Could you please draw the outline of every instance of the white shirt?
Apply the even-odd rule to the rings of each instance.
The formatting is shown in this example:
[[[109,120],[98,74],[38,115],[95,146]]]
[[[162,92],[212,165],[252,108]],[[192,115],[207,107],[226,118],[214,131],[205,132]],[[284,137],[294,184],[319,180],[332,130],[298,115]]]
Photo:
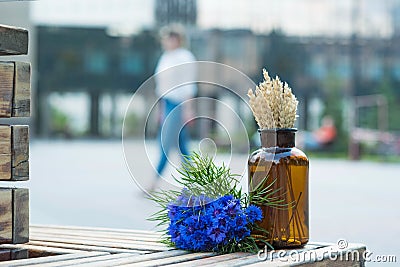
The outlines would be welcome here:
[[[196,61],[194,55],[186,49],[182,48],[180,48],[173,50],[164,52],[157,63],[155,79],[156,83],[156,93],[158,96],[166,98],[176,103],[180,103],[194,97],[197,92],[196,80],[197,76],[197,72],[196,63],[180,65],[180,64],[192,62]]]

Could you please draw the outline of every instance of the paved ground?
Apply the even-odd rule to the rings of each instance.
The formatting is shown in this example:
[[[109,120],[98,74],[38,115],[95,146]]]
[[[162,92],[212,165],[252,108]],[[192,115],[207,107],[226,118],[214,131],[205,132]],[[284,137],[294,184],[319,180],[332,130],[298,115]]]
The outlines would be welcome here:
[[[145,229],[152,229],[155,225],[145,220],[156,209],[155,205],[146,199],[130,176],[125,163],[120,142],[82,141],[67,142],[63,141],[34,141],[31,146],[31,181],[27,183],[31,190],[31,223],[111,227]],[[397,254],[397,261],[400,261],[399,245],[400,231],[400,210],[398,205],[400,201],[400,164],[391,164],[337,160],[327,160],[311,159],[310,180],[310,218],[311,240],[316,241],[334,242],[343,237],[349,242],[365,243],[375,255]],[[153,177],[153,172],[146,156],[139,151],[140,142],[131,142],[130,160],[134,161],[135,171],[145,181]],[[230,161],[232,167],[237,173],[245,169],[247,155],[234,155]],[[152,159],[156,158],[157,148],[150,142],[148,153]],[[219,159],[229,161],[228,155],[220,155]]]

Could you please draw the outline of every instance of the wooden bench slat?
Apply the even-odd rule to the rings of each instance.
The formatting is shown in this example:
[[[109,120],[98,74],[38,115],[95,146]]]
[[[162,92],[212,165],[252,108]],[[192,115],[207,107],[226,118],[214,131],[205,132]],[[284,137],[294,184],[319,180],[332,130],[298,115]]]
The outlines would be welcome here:
[[[12,205],[12,190],[10,189],[0,189],[0,208],[1,212],[0,221],[0,243],[12,243],[13,235],[12,223],[13,217],[12,212],[13,214]]]
[[[90,267],[115,266],[119,266],[125,264],[129,264],[142,262],[164,258],[180,256],[181,255],[189,254],[191,252],[180,250],[173,250],[169,251],[161,252],[156,252],[137,256],[124,258],[122,259],[108,260],[100,263],[100,262],[95,263],[83,264],[82,267]]]
[[[6,118],[15,117],[30,117],[31,87],[30,81],[31,73],[31,63],[14,61],[10,62],[4,61],[0,61],[0,117]],[[1,38],[0,43],[1,45]]]
[[[11,117],[30,117],[31,89],[31,67],[30,63],[15,61],[14,64],[14,85],[12,111]]]
[[[36,245],[24,244],[2,244],[1,246],[0,244],[0,248],[20,248],[27,249],[30,251],[34,251],[36,255],[41,256],[41,254],[46,255],[46,256],[50,254],[52,255],[57,254],[65,254],[82,253],[82,250],[61,248],[49,247],[45,247]]]
[[[126,238],[122,238],[110,236],[105,237],[101,236],[100,237],[96,236],[74,235],[69,235],[64,233],[54,234],[56,233],[49,234],[51,233],[43,233],[31,232],[32,239],[59,238],[60,240],[65,239],[83,240],[94,241],[117,242],[119,242],[117,243],[123,242],[127,244],[131,244],[147,246],[158,247],[163,248],[167,247],[166,245],[160,242],[160,238],[157,243],[157,241],[144,241],[140,238],[131,238],[133,239]]]
[[[94,251],[113,253],[125,253],[138,254],[136,255],[142,254],[147,252],[149,251],[143,251],[128,249],[123,249],[113,248],[101,246],[81,245],[77,244],[68,244],[60,242],[37,241],[32,241],[32,239],[28,244],[39,246],[49,247],[62,248],[72,249],[76,249],[89,252],[96,252]]]
[[[0,55],[20,55],[28,53],[28,32],[26,29],[15,27],[4,25],[0,25]]]
[[[28,258],[28,250],[19,248],[0,248],[0,262],[3,261],[7,261],[19,259],[24,259]]]
[[[199,259],[215,256],[216,254],[212,252],[203,252],[201,253],[191,253],[178,256],[165,258],[146,261],[137,262],[133,263],[129,263],[121,265],[119,266],[144,266],[142,267],[149,266],[158,266],[177,263],[186,262]]]
[[[33,228],[31,226],[31,232],[32,234],[36,234],[61,235],[59,234],[71,236],[90,237],[107,238],[111,238],[123,240],[133,240],[147,242],[159,243],[160,239],[160,237],[148,237],[147,235],[143,234],[120,233],[112,233],[102,232],[96,233],[89,231],[82,231],[78,230],[70,231],[62,229],[63,230],[54,230],[44,231],[43,229]]]
[[[5,262],[0,262],[0,266],[16,267],[20,266],[33,265],[40,265],[46,263],[61,261],[61,262],[64,261],[72,259],[76,259],[94,257],[103,255],[107,255],[107,253],[97,252],[85,252],[87,253],[67,254],[54,256],[50,256],[37,258],[25,259],[13,261]]]
[[[29,190],[25,188],[0,188],[0,208],[1,212],[0,221],[0,244],[14,244],[25,243],[29,241]]]
[[[108,255],[98,256],[87,258],[74,259],[63,261],[48,263],[42,264],[39,266],[47,267],[68,266],[77,265],[81,265],[85,263],[95,263],[104,261],[112,259],[119,259],[129,257],[132,255],[130,254],[118,253],[120,254],[114,254]]]
[[[91,227],[75,226],[71,226],[49,225],[31,225],[30,227],[33,229],[37,229],[35,228],[54,230],[61,229],[75,231],[75,230],[86,231],[97,233],[99,232],[116,233],[123,233],[142,234],[152,236],[161,237],[162,235],[163,234],[153,231],[143,230],[121,229],[108,228],[98,227]]]
[[[25,243],[29,241],[29,189],[23,188],[16,188],[12,190],[13,194],[13,243]]]
[[[56,234],[42,233],[31,232],[31,235],[32,239],[40,239],[53,238],[82,240],[99,241],[119,242],[123,242],[127,244],[134,244],[148,246],[153,246],[165,248],[167,246],[166,245],[156,241],[144,241],[140,238],[131,239],[129,238],[122,238],[109,236],[107,237],[99,236],[101,237],[95,236],[74,235],[70,235],[63,233]]]
[[[202,259],[185,262],[180,263],[171,265],[165,265],[168,266],[172,266],[181,267],[188,266],[186,267],[197,266],[203,266],[216,264],[216,263],[244,257],[252,255],[254,255],[250,253],[229,253],[231,254],[217,255],[215,256]]]
[[[72,244],[88,245],[99,246],[106,246],[114,248],[132,249],[136,250],[145,251],[162,251],[174,249],[172,247],[162,246],[162,244],[156,246],[130,242],[130,243],[125,242],[107,241],[95,241],[82,239],[68,238],[46,237],[41,237],[31,236],[30,239],[37,241],[45,241],[62,242]]]
[[[25,125],[0,125],[0,180],[11,181],[24,181],[29,180],[29,126]]]
[[[0,62],[0,117],[10,117],[12,113],[12,103],[14,83],[14,64],[11,62]]]

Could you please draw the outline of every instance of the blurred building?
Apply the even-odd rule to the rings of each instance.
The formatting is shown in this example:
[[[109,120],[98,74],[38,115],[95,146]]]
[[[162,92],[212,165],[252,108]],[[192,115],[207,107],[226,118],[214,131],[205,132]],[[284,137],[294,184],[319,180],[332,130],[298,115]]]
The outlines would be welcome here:
[[[400,37],[400,0],[393,0],[391,14],[392,23],[393,27],[393,35],[399,37]]]
[[[311,37],[296,37],[286,36],[278,32],[262,35],[255,34],[248,30],[192,30],[189,35],[191,49],[198,60],[205,60],[219,62],[237,68],[255,81],[262,81],[261,69],[266,66],[272,76],[277,74],[291,85],[301,104],[299,127],[303,129],[309,128],[307,123],[308,105],[309,101],[315,98],[321,99],[328,103],[341,101],[346,96],[374,94],[381,92],[383,81],[389,81],[393,88],[400,88],[400,52],[399,39],[395,37],[389,39],[373,38],[358,38],[354,40],[347,38]],[[153,74],[156,62],[161,52],[155,31],[144,31],[133,36],[117,37],[110,36],[105,28],[73,28],[40,26],[37,30],[38,34],[38,72],[39,70],[37,101],[45,101],[47,95],[53,92],[85,92],[89,94],[91,104],[90,135],[102,135],[99,131],[99,118],[98,102],[103,94],[132,93],[144,81]],[[38,106],[38,129],[46,130],[44,117],[47,113],[45,103]],[[200,94],[219,98],[223,97],[224,91],[208,90],[206,86],[201,86]],[[241,88],[234,77],[226,77],[221,73],[214,73],[210,70],[209,77],[216,75],[223,77],[235,88]],[[247,88],[237,89],[237,96],[246,97]],[[353,88],[354,72],[358,73],[357,87]],[[330,111],[342,113],[339,106]],[[394,90],[395,97],[400,98],[400,91]]]
[[[61,129],[53,129],[51,114],[55,112],[48,103],[48,97],[53,93],[86,93],[89,97],[89,127],[87,134],[94,136],[105,135],[100,131],[102,120],[100,106],[101,99],[106,95],[110,95],[112,99],[113,111],[115,107],[115,95],[122,93],[132,94],[145,80],[153,74],[155,65],[160,54],[160,48],[155,36],[151,31],[144,31],[132,37],[118,36],[113,36],[104,28],[46,27],[41,25],[37,28],[38,40],[38,64],[39,76],[37,81],[39,90],[37,91],[36,98],[39,103],[36,110],[38,134],[46,136],[63,131],[68,135],[68,125],[57,126]],[[110,117],[112,124],[116,121],[115,114]],[[83,113],[81,117],[87,117]]]
[[[172,23],[180,23],[187,26],[192,26],[196,25],[197,17],[197,0],[156,0],[155,5],[155,12],[154,16],[156,21],[156,26],[161,26],[166,25]]]

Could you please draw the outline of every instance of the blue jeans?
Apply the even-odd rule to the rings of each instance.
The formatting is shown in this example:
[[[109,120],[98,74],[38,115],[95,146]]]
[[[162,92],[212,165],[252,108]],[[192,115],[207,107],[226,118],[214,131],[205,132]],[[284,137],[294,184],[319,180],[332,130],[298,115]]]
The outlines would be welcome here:
[[[166,99],[163,99],[164,103],[164,118],[161,125],[158,138],[161,152],[159,162],[157,166],[157,174],[161,175],[166,165],[168,158],[167,158],[171,148],[178,148],[182,156],[190,154],[187,147],[188,139],[188,135],[186,127],[184,127],[182,107],[179,102],[178,104]]]

